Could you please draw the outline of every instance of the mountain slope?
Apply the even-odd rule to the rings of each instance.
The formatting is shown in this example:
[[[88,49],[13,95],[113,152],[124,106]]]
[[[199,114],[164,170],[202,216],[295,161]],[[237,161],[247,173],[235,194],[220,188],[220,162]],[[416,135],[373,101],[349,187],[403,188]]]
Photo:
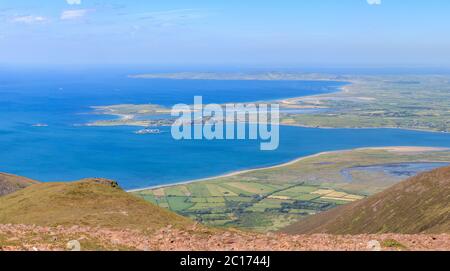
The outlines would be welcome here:
[[[47,226],[70,225],[128,229],[151,230],[158,229],[170,225],[184,227],[191,225],[192,221],[136,197],[120,189],[115,182],[102,179],[87,179],[76,182],[68,183],[39,183],[0,198],[0,224],[21,224]]]
[[[33,184],[37,184],[38,182],[27,178],[5,173],[0,173],[0,196],[3,196],[24,188],[29,186]]]
[[[448,249],[450,244],[450,235],[446,234],[437,236],[424,234],[414,235],[391,234],[381,235],[338,236],[330,235],[290,235],[273,233],[265,235],[256,233],[207,228],[136,197],[120,189],[115,182],[102,179],[88,179],[71,183],[49,183],[35,184],[12,194],[0,197],[0,250],[61,250],[74,249],[73,244],[78,242],[81,250],[236,250],[366,250],[369,240],[380,240],[384,250],[397,250],[399,246],[413,250],[427,250]]]
[[[281,231],[292,234],[315,233],[350,234],[381,233],[402,233],[406,234],[423,233],[450,233],[450,167],[446,167],[427,172],[411,178],[392,187],[380,193],[360,201],[331,210],[308,218],[286,228]]]

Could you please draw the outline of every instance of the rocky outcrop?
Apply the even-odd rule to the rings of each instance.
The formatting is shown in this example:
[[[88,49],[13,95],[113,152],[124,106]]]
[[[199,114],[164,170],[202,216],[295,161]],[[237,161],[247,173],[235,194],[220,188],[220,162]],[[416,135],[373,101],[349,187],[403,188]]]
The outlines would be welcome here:
[[[27,178],[5,173],[0,173],[0,196],[4,196],[5,195],[10,194],[19,190],[27,187],[38,182]]]

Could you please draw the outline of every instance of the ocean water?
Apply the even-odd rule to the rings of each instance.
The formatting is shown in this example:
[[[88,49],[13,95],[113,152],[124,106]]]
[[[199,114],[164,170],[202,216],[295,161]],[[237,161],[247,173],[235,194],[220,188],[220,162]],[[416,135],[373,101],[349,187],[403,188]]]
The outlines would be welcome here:
[[[394,146],[401,145],[450,147],[450,135],[446,134],[390,129],[321,129],[290,127],[280,127],[280,147],[275,151],[265,152],[260,150],[260,142],[244,140],[222,141],[173,141],[168,127],[162,128],[162,134],[138,135],[133,133],[138,127],[95,127],[77,126],[100,117],[90,114],[90,106],[129,103],[151,103],[169,106],[178,103],[192,103],[194,95],[202,95],[205,103],[241,102],[285,98],[337,91],[344,84],[339,82],[287,81],[219,81],[173,80],[144,80],[127,78],[125,73],[104,74],[100,72],[80,73],[76,74],[39,72],[27,73],[14,72],[0,75],[0,171],[21,175],[42,181],[69,181],[87,177],[102,177],[116,180],[125,188],[129,189],[182,181],[218,175],[238,170],[272,165],[319,152],[370,146]],[[38,123],[46,123],[48,127],[32,127]]]

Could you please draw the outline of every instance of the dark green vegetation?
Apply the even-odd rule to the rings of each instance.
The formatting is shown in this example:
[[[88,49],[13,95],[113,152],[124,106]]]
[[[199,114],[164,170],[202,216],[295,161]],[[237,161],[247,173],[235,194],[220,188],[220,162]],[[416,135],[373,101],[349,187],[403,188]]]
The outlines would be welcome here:
[[[101,179],[87,179],[81,181],[69,183],[45,183],[35,184],[11,194],[0,197],[0,224],[21,224],[45,226],[66,226],[75,225],[82,226],[103,227],[115,229],[135,229],[153,231],[169,225],[176,227],[185,227],[194,223],[190,220],[138,198],[120,189],[115,182]]]
[[[288,227],[284,231],[290,233],[321,233],[344,234],[389,233],[415,234],[420,233],[450,233],[450,167],[446,167],[427,172],[411,178],[369,198],[308,218]],[[390,247],[402,245],[393,241],[383,244]]]
[[[364,149],[350,151],[327,153],[306,158],[282,166],[246,172],[230,176],[187,184],[141,191],[133,193],[146,200],[206,224],[216,226],[235,227],[260,231],[266,231],[280,229],[310,215],[329,210],[341,205],[353,202],[381,191],[407,178],[400,169],[394,175],[386,172],[384,166],[388,167],[395,163],[434,162],[450,162],[450,152],[446,150],[408,147],[402,148]],[[381,170],[368,170],[363,167],[377,164]]]
[[[5,173],[0,173],[0,196],[6,195],[34,184],[38,183],[38,182],[27,178]]]
[[[135,194],[151,202],[202,222],[210,225],[249,228],[263,231],[277,228],[293,222],[297,217],[327,210],[339,205],[363,197],[327,189],[323,189],[318,185],[306,185],[301,183],[294,185],[277,185],[259,184],[255,182],[234,182],[226,183],[208,182],[158,189],[154,191],[142,191]],[[336,198],[332,197],[335,193]]]

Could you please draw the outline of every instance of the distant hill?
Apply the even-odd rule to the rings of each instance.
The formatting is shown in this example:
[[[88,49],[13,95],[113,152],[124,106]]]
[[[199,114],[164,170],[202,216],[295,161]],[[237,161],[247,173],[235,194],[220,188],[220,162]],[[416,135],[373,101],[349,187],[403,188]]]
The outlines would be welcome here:
[[[38,182],[27,178],[5,173],[0,173],[0,196],[3,196],[24,188],[29,186],[33,184],[37,184]]]
[[[286,228],[281,231],[292,234],[326,233],[337,234],[394,233],[412,234],[419,233],[450,233],[450,167],[446,167],[427,172],[411,178],[392,187],[380,193],[362,200],[308,218]]]
[[[120,189],[115,182],[103,179],[87,179],[69,183],[43,183],[35,184],[11,194],[0,197],[0,224],[21,224],[45,226],[55,226],[60,225],[67,226],[72,225],[126,229],[153,230],[171,225],[175,227],[185,227],[195,223],[190,220],[138,198]]]

